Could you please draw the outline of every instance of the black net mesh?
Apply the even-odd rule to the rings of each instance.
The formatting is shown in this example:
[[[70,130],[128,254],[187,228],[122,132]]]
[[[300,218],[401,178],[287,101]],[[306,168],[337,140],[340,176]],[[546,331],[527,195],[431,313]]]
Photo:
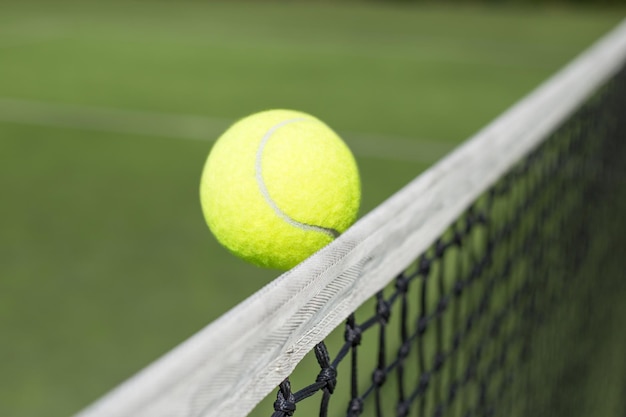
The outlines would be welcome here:
[[[314,350],[320,372],[309,379],[315,383],[297,391],[292,389],[289,378],[280,385],[273,416],[309,415],[440,416],[626,416],[626,117],[626,74],[623,70],[541,145],[517,165],[464,213],[441,237],[389,286],[347,320],[343,341],[334,350],[321,343]],[[335,395],[343,385],[345,394]]]

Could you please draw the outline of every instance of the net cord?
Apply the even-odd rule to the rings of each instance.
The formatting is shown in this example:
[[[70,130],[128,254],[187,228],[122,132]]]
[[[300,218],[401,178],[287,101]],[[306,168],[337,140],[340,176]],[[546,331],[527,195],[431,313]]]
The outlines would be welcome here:
[[[554,76],[458,148],[367,215],[332,243],[310,258],[278,278],[137,374],[79,413],[75,417],[151,417],[244,416],[294,370],[297,363],[360,305],[384,286],[432,244],[437,237],[482,193],[513,165],[537,146],[626,62],[626,20]]]

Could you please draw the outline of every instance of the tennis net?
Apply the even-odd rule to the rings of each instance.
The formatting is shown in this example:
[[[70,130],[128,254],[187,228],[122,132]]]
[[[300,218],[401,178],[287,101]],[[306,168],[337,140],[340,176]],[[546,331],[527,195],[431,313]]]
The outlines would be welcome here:
[[[78,415],[82,417],[147,416],[244,416],[278,385],[274,407],[266,413],[275,417],[308,415],[489,416],[626,415],[626,302],[626,162],[626,24],[622,24],[547,82],[359,222],[329,246],[273,282]],[[297,386],[290,374],[309,351],[319,363],[313,374],[296,378],[304,384]]]

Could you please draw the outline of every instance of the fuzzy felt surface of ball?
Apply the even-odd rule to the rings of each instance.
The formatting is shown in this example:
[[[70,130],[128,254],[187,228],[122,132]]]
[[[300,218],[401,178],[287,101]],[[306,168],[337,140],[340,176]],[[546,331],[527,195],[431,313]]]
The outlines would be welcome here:
[[[256,265],[283,270],[290,269],[330,242],[349,227],[356,219],[360,203],[361,191],[358,168],[350,150],[337,134],[325,124],[311,115],[291,110],[270,110],[251,115],[235,123],[215,143],[208,157],[201,177],[200,196],[203,213],[210,229],[220,243],[236,255]]]

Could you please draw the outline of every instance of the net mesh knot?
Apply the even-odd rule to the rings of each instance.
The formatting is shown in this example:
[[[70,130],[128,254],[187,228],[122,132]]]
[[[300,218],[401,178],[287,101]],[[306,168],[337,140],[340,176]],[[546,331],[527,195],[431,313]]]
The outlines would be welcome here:
[[[384,369],[376,368],[372,375],[372,380],[375,386],[379,387],[383,385],[385,383],[386,379],[386,373]]]
[[[355,397],[357,398],[352,398],[349,404],[347,416],[350,417],[356,417],[360,415],[363,411],[363,401],[361,398]]]
[[[400,274],[396,280],[395,286],[398,292],[403,294],[408,292],[409,286],[409,280],[404,274]]]
[[[420,317],[417,324],[417,331],[420,336],[424,334],[426,331],[428,323],[428,318],[426,317]]]
[[[398,417],[405,417],[409,415],[410,409],[410,405],[411,404],[406,401],[402,401],[404,402],[400,402],[397,406],[396,412]]]
[[[475,213],[475,208],[471,205],[468,209],[466,218],[465,219],[465,226],[464,230],[466,234],[470,233],[476,221],[475,218],[476,214]]]
[[[452,404],[453,403],[458,391],[459,385],[458,380],[453,380],[455,381],[452,381],[449,388],[448,399],[448,404]]]
[[[438,313],[440,315],[444,313],[448,306],[448,297],[442,297],[439,301],[437,305],[437,315]]]
[[[280,384],[278,393],[277,394],[277,398],[273,405],[275,412],[272,417],[277,417],[292,416],[296,409],[296,399],[291,390],[291,386],[288,378]]]
[[[344,337],[346,342],[350,343],[352,347],[356,347],[361,343],[362,335],[362,331],[361,327],[355,324],[353,320],[349,320],[346,326]]]
[[[317,361],[321,369],[316,379],[316,383],[321,384],[323,388],[327,390],[331,394],[333,393],[336,386],[336,381],[337,373],[336,369],[332,364],[330,360],[330,356],[327,348],[324,342],[321,342],[314,347],[314,350]]]
[[[391,313],[390,304],[390,303],[382,298],[379,298],[377,303],[376,310],[377,316],[379,320],[382,324],[386,324],[388,321]]]
[[[435,256],[438,258],[443,258],[445,252],[447,248],[447,245],[440,239],[438,239],[435,243]]]
[[[411,349],[410,341],[409,343],[408,341],[403,343],[400,347],[398,351],[398,357],[401,361],[408,357]]]
[[[431,259],[426,256],[422,256],[420,259],[419,264],[419,271],[418,269],[419,274],[423,276],[423,277],[427,277],[429,274],[432,264],[432,263]]]
[[[461,341],[461,335],[458,333],[456,333],[453,338],[452,349],[454,351],[455,351],[459,348]]]
[[[438,352],[435,357],[434,365],[434,369],[435,371],[439,371],[442,367],[445,361],[445,356],[442,352]]]
[[[457,230],[454,230],[453,241],[454,245],[460,248],[463,246],[463,237],[462,233]]]
[[[459,296],[462,294],[464,287],[464,282],[460,280],[457,280],[454,285],[454,292],[455,296]]]
[[[332,394],[336,386],[337,380],[336,381],[337,373],[335,368],[331,366],[324,368],[322,368],[316,379],[316,383],[323,383],[326,389]]]
[[[473,268],[471,270],[469,275],[468,282],[472,282],[476,279],[480,277],[483,269],[483,265],[479,262],[480,263],[475,264]]]

